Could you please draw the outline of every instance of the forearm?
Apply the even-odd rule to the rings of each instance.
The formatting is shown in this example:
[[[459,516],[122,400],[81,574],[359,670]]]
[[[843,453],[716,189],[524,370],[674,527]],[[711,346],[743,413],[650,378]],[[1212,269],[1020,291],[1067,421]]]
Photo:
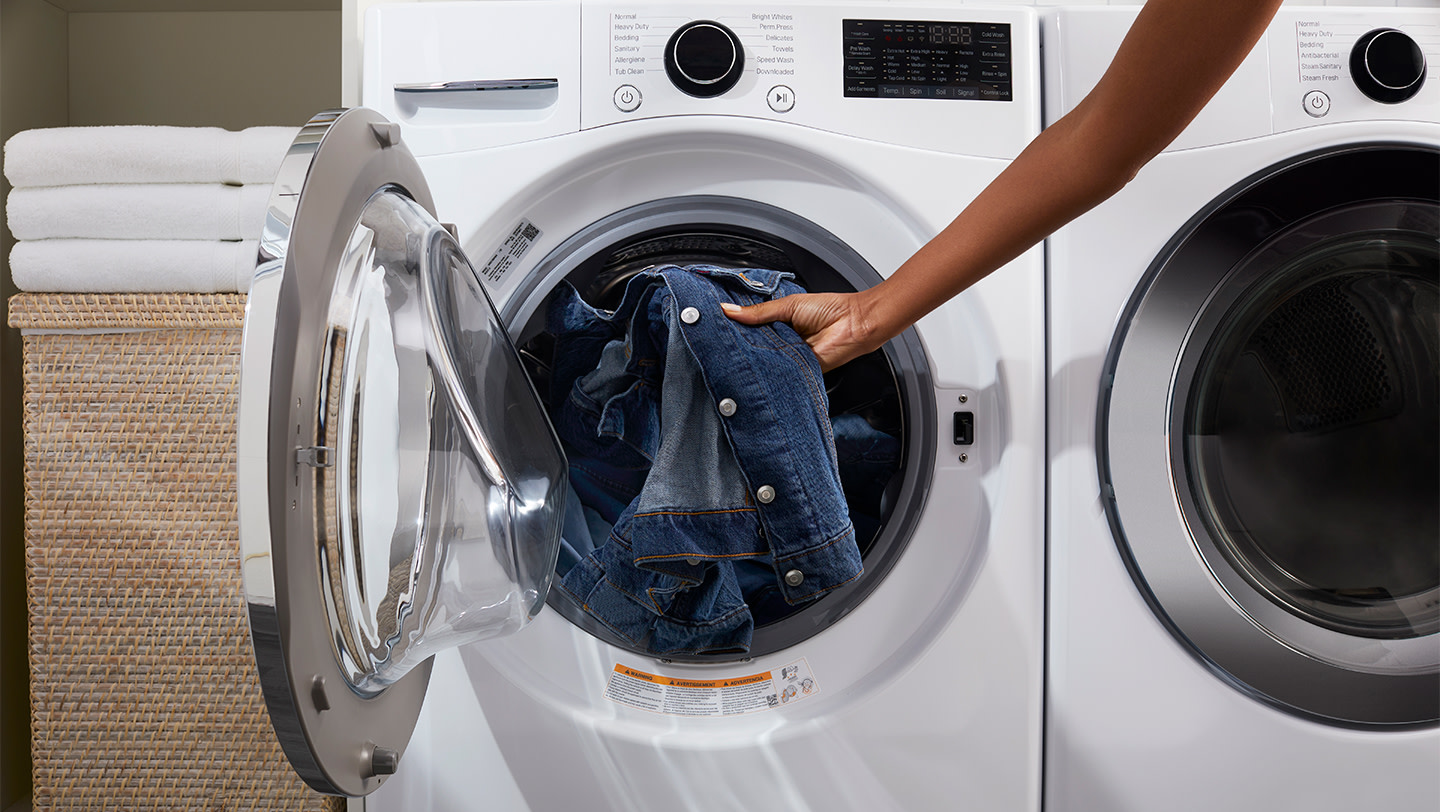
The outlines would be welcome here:
[[[1044,239],[1049,234],[1120,190],[1144,164],[1171,142],[1219,89],[1262,34],[1280,0],[1151,0],[1142,10],[1109,70],[1089,95],[1067,115],[1042,132],[953,222],[885,281],[864,294],[865,325],[878,338],[888,338]]]
[[[874,329],[889,338],[1030,248],[1058,228],[1114,193],[1129,179],[1084,159],[1086,138],[1068,118],[1047,129],[944,229],[883,282],[865,293]]]

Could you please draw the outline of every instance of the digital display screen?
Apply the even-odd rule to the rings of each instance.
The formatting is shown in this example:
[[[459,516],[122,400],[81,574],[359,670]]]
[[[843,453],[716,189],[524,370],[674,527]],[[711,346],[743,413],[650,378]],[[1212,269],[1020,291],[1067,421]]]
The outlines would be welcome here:
[[[1013,101],[1010,24],[1001,23],[877,20],[844,20],[844,97],[955,99]]]
[[[928,29],[928,42],[932,45],[964,45],[968,46],[973,44],[973,26],[968,24],[929,24]]]

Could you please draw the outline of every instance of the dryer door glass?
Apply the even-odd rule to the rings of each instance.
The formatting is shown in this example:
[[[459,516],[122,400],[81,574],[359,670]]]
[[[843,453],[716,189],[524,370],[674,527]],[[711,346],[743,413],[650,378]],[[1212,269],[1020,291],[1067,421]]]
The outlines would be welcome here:
[[[261,684],[278,738],[296,771],[316,790],[343,795],[367,795],[394,772],[412,733],[428,683],[431,657],[439,650],[521,629],[544,604],[555,564],[566,483],[565,457],[515,349],[478,278],[452,235],[435,220],[428,186],[394,125],[367,109],[320,115],[302,130],[284,161],[272,195],[259,262],[247,305],[238,412],[237,484],[244,584]]]
[[[1317,153],[1263,170],[1218,198],[1172,240],[1132,299],[1104,370],[1097,461],[1117,542],[1145,596],[1179,641],[1230,684],[1287,711],[1346,725],[1404,726],[1440,721],[1440,507],[1440,249],[1440,151],[1426,146],[1363,145]]]
[[[1184,462],[1201,517],[1232,566],[1275,603],[1305,619],[1350,634],[1379,638],[1420,636],[1440,630],[1440,450],[1440,296],[1440,265],[1434,240],[1407,232],[1363,231],[1307,248],[1238,302],[1216,334],[1194,379]]]

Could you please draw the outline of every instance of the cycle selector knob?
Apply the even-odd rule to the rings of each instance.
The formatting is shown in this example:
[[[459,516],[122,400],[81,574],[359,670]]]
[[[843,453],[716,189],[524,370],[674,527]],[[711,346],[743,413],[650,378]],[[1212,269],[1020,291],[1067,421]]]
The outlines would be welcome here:
[[[1371,30],[1361,37],[1352,49],[1350,57],[1351,76],[1358,88],[1368,97],[1379,102],[1393,104],[1405,101],[1417,94],[1424,83],[1427,70],[1425,57],[1415,40],[1399,30],[1387,28]]]
[[[689,23],[676,30],[669,39],[664,52],[666,73],[675,86],[688,95],[703,98],[719,96],[735,86],[744,71],[744,49],[737,35],[727,27],[717,22],[702,20]]]

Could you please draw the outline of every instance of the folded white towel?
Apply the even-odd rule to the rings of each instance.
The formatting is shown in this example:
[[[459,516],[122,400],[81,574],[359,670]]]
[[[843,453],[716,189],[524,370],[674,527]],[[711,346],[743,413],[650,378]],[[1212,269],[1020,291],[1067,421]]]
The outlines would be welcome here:
[[[262,231],[271,187],[266,185],[230,186],[215,184],[130,184],[14,188],[7,200],[8,223],[14,236],[22,241],[64,238],[113,239],[219,240],[259,239]]]
[[[5,175],[15,187],[90,184],[165,183],[271,183],[298,129],[281,127],[257,127],[235,132],[214,128],[139,126],[105,126],[29,130],[16,133],[5,145]]]
[[[150,241],[144,240],[73,240],[18,241],[12,250],[9,261],[15,286],[25,292],[174,292],[209,293],[248,292],[258,253],[258,240],[227,242],[191,240]]]

